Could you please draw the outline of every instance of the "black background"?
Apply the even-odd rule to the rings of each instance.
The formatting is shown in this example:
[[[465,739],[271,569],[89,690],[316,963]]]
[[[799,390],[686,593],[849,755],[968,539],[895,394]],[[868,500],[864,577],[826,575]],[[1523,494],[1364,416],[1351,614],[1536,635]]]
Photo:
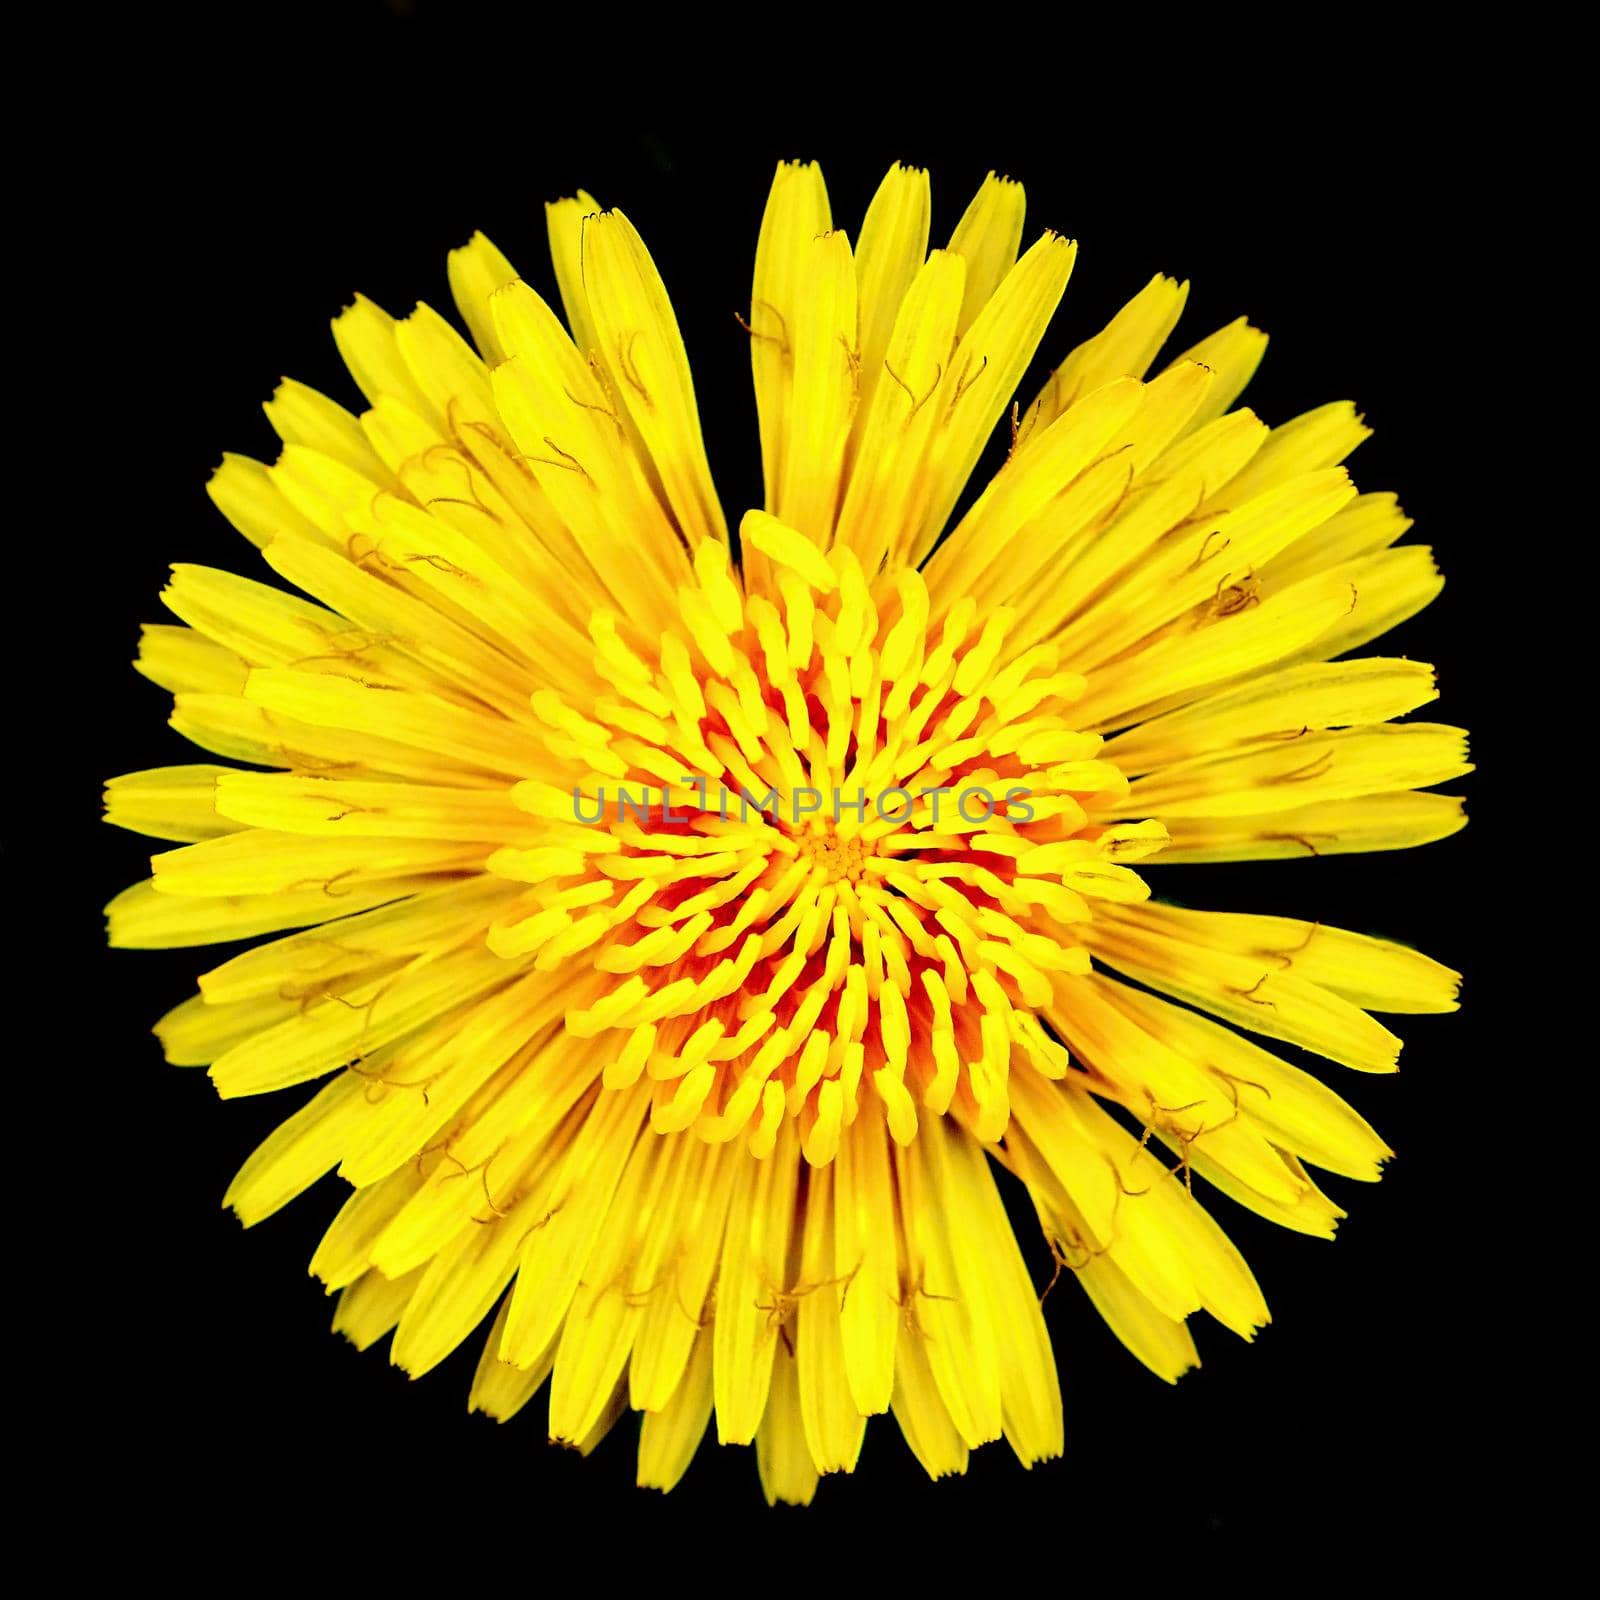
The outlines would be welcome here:
[[[800,1534],[812,1556],[870,1540],[896,1561],[919,1545],[976,1549],[1004,1563],[1072,1562],[1097,1543],[1126,1557],[1130,1581],[1187,1580],[1222,1542],[1283,1529],[1348,1549],[1381,1540],[1424,1551],[1494,1527],[1516,1486],[1501,1434],[1509,1365],[1497,1305],[1518,1265],[1494,1158],[1502,1025],[1488,868],[1507,681],[1484,633],[1504,613],[1503,514],[1480,471],[1492,441],[1474,407],[1503,379],[1506,351],[1484,265],[1510,205],[1481,103],[1452,77],[1357,48],[1341,59],[1287,45],[1277,67],[1241,62],[1223,37],[1154,75],[1133,24],[1075,50],[1010,23],[940,42],[936,64],[824,41],[802,82],[778,86],[783,41],[735,37],[686,16],[632,44],[624,14],[596,9],[572,39],[423,7],[296,16],[263,10],[168,33],[146,18],[101,43],[98,76],[77,86],[94,147],[35,263],[60,250],[81,280],[68,394],[84,433],[66,490],[94,498],[44,524],[74,583],[70,605],[34,590],[57,681],[75,690],[51,789],[52,854],[17,843],[52,928],[41,996],[72,1046],[30,1048],[59,1077],[37,1127],[52,1184],[87,1218],[55,1230],[48,1377],[58,1484],[171,1556],[196,1525],[237,1530],[236,1549],[446,1549],[470,1583],[482,1539],[533,1552],[570,1529],[607,1581],[648,1573],[649,1548],[693,1553],[707,1528],[748,1545],[746,1581],[767,1583]],[[1168,1389],[1124,1353],[1070,1282],[1048,1300],[1068,1413],[1066,1459],[1024,1475],[1003,1443],[976,1453],[966,1481],[929,1485],[887,1418],[873,1421],[855,1478],[824,1480],[810,1513],[765,1510],[751,1451],[707,1446],[669,1499],[632,1488],[635,1420],[627,1416],[589,1461],[544,1443],[542,1396],[504,1428],[464,1411],[478,1340],[418,1384],[327,1333],[332,1308],[304,1267],[338,1200],[331,1180],[248,1234],[218,1206],[229,1176],[298,1097],[218,1103],[202,1073],[165,1067],[147,1030],[216,952],[105,952],[97,906],[145,869],[152,843],[96,823],[101,777],[196,756],[164,725],[166,698],[127,665],[171,560],[266,572],[202,492],[223,448],[270,458],[277,445],[258,407],[285,373],[359,408],[326,326],[357,287],[399,315],[420,298],[449,313],[444,253],[481,227],[553,301],[541,203],[581,186],[630,213],[666,278],[690,350],[713,469],[731,519],[759,498],[759,459],[742,311],[771,167],[787,155],[821,159],[838,221],[852,234],[884,168],[898,158],[932,169],[937,243],[991,166],[1028,184],[1030,238],[1049,225],[1081,241],[1075,278],[1025,391],[1159,269],[1193,280],[1177,349],[1243,311],[1273,338],[1247,402],[1274,423],[1331,398],[1355,398],[1378,432],[1352,459],[1358,483],[1397,491],[1449,578],[1442,600],[1374,648],[1438,662],[1444,699],[1422,714],[1476,730],[1472,828],[1414,853],[1151,872],[1155,889],[1196,905],[1311,917],[1412,942],[1468,974],[1459,1016],[1400,1019],[1405,1069],[1392,1079],[1321,1068],[1399,1152],[1381,1186],[1326,1181],[1350,1214],[1333,1246],[1278,1230],[1217,1197],[1213,1208],[1253,1264],[1276,1319],[1251,1347],[1197,1318],[1203,1368]],[[50,1153],[83,1124],[105,1148],[87,1163]],[[1048,1262],[1018,1213],[1041,1282]]]

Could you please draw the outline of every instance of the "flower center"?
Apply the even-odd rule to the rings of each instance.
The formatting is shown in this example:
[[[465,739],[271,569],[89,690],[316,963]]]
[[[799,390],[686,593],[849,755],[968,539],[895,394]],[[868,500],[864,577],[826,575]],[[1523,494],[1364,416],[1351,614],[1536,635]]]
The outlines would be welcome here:
[[[573,972],[564,1024],[572,1036],[605,1039],[607,1087],[657,1080],[652,1122],[663,1133],[693,1128],[712,1141],[745,1135],[757,1156],[770,1152],[783,1119],[797,1118],[807,1160],[828,1162],[866,1094],[883,1101],[894,1138],[911,1141],[921,1114],[956,1114],[988,1142],[1002,1137],[1009,1121],[1008,1077],[1014,1049],[1048,1077],[1066,1071],[1065,1053],[1041,1023],[1061,977],[1088,971],[1086,894],[1141,899],[1145,888],[1125,864],[1160,847],[1166,833],[1155,824],[1105,825],[1092,814],[1127,786],[1071,716],[1084,679],[1058,667],[1055,646],[1012,638],[1013,613],[960,598],[939,615],[915,570],[872,585],[848,549],[826,554],[756,513],[745,524],[749,562],[741,584],[720,546],[704,543],[694,556],[698,585],[678,589],[681,623],[656,637],[609,612],[590,621],[599,691],[579,702],[550,690],[534,697],[550,755],[569,766],[566,787],[529,780],[512,797],[546,826],[539,847],[497,851],[488,870],[532,886],[488,937],[497,954]]]
[[[844,880],[855,884],[862,879],[864,862],[871,852],[859,835],[846,838],[841,835],[835,822],[828,820],[819,827],[809,828],[798,836],[800,855],[820,872],[825,883],[832,885]]]

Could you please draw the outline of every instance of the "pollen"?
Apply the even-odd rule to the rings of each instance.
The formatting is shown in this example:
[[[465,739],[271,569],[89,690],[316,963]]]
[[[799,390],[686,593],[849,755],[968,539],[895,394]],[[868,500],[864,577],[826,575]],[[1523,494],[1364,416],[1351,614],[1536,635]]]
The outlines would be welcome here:
[[[819,831],[808,831],[799,838],[800,855],[811,864],[813,871],[820,874],[826,885],[837,885],[840,881],[856,885],[861,880],[868,851],[860,836],[843,837],[834,824],[828,823]]]

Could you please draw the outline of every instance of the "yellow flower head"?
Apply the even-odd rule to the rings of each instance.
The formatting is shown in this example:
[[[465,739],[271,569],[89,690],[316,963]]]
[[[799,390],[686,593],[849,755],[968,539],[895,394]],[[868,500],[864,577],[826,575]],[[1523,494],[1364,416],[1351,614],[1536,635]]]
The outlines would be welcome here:
[[[1459,729],[1395,719],[1436,697],[1428,665],[1349,653],[1432,600],[1441,582],[1391,495],[1359,495],[1339,463],[1366,433],[1352,407],[1335,403],[1274,429],[1234,405],[1266,343],[1241,319],[1146,377],[1179,318],[1187,286],[1160,276],[1061,364],[1026,409],[1011,400],[1065,289],[1076,247],[1048,233],[1022,253],[1023,190],[991,176],[944,247],[930,252],[927,174],[892,169],[853,239],[834,225],[819,170],[784,164],[768,199],[747,315],[767,501],[730,534],[707,468],[687,356],[658,270],[626,217],[581,195],[547,212],[565,325],[481,235],[450,257],[450,287],[476,349],[426,306],[398,321],[362,298],[333,324],[365,412],[286,382],[266,409],[285,446],[273,467],[229,456],[210,486],[216,504],[294,589],[184,565],[163,596],[180,623],[147,629],[139,669],[175,695],[174,727],[233,765],[164,767],[111,781],[109,820],[178,843],[109,908],[113,943],[157,947],[281,934],[214,968],[157,1029],[171,1061],[206,1065],[224,1097],[322,1085],[243,1167],[227,1202],[253,1224],[335,1168],[352,1189],[311,1264],[340,1302],[334,1325],[362,1347],[393,1330],[392,1360],[420,1375],[491,1317],[471,1404],[505,1420],[549,1381],[549,1434],[588,1450],[627,1406],[642,1412],[639,1482],[670,1488],[715,1415],[719,1440],[754,1444],[769,1499],[809,1500],[820,1474],[853,1469],[869,1415],[889,1410],[931,1475],[963,1471],[969,1449],[1004,1435],[1025,1464],[1061,1452],[1062,1408],[1036,1281],[1072,1276],[1135,1356],[1170,1381],[1197,1361],[1186,1319],[1202,1309],[1247,1339],[1268,1314],[1248,1267],[1193,1194],[1194,1176],[1285,1227],[1327,1237],[1339,1216],[1305,1165],[1373,1179],[1387,1148],[1329,1089],[1235,1028],[1371,1072],[1393,1069],[1400,1042],[1369,1013],[1452,1010],[1456,976],[1411,950],[1312,922],[1180,910],[1150,901],[1146,866],[1401,848],[1455,831],[1460,802],[1419,790],[1468,771]],[[1005,1217],[995,1166],[1026,1186],[1047,1244],[1031,1268]],[[981,450],[1009,418],[1010,454],[965,515],[948,525]]]

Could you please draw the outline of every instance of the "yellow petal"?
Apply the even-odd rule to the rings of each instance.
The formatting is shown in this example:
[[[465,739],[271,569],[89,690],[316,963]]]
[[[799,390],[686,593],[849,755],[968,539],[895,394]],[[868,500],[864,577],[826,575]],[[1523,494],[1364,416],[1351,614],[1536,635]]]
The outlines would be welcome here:
[[[832,226],[827,194],[819,168],[814,163],[782,162],[778,165],[764,212],[756,253],[748,331],[761,440],[766,509],[774,510],[778,504],[788,437],[793,424],[795,355],[794,332],[806,290],[804,271],[810,242]]]
[[[1403,791],[1298,807],[1263,816],[1174,818],[1167,824],[1170,841],[1161,854],[1163,864],[1291,858],[1410,848],[1448,837],[1465,826],[1464,802],[1461,798],[1426,792]]]
[[[1013,265],[961,336],[937,390],[928,403],[933,411],[922,479],[901,551],[910,562],[919,565],[941,531],[991,432],[1039,344],[1063,294],[1076,257],[1075,243],[1047,233]]]
[[[468,244],[448,253],[448,272],[453,298],[484,361],[492,365],[502,358],[503,352],[498,341],[490,299],[494,292],[518,276],[513,266],[483,233],[475,231]]]
[[[692,548],[707,536],[727,542],[726,523],[709,473],[686,352],[664,285],[639,235],[621,211],[610,211],[585,219],[583,235],[583,280],[600,353],[615,393],[622,400],[650,454],[679,527]]]
[[[947,248],[965,259],[967,266],[964,299],[957,327],[958,336],[969,328],[1016,262],[1024,225],[1025,193],[1022,184],[990,172],[955,228]]]
[[[791,335],[793,346],[792,400],[775,515],[821,548],[828,547],[839,502],[845,446],[855,415],[860,391],[855,269],[845,234],[832,230],[810,241],[802,268],[808,289],[796,310]]]
[[[885,378],[883,363],[903,298],[927,257],[930,222],[931,192],[927,171],[896,164],[888,172],[870,204],[861,227],[856,252],[860,391],[856,414],[858,443],[876,386]]]
[[[1036,431],[1043,430],[1079,400],[1099,388],[1120,378],[1142,378],[1179,320],[1187,297],[1189,284],[1158,274],[1139,294],[1121,308],[1102,331],[1078,347],[1055,369],[1024,417],[1019,438],[1019,448],[1031,446]]]
[[[780,1330],[792,1312],[792,1285],[788,1280],[788,1259],[800,1154],[791,1119],[784,1119],[774,1151],[763,1160],[741,1162],[729,1211],[717,1289],[715,1331],[715,1384],[718,1439],[723,1443],[748,1443],[755,1438],[767,1409]],[[780,1446],[780,1460],[785,1463],[796,1444],[810,1470],[800,1418],[793,1364],[785,1349],[787,1391],[780,1399],[772,1426],[780,1430],[768,1446]]]
[[[801,1399],[798,1363],[785,1347],[775,1352],[770,1390],[755,1440],[760,1478],[767,1503],[809,1504],[815,1493],[818,1476],[807,1449],[801,1415]]]
[[[703,1332],[695,1338],[687,1368],[669,1400],[661,1408],[646,1413],[642,1420],[636,1481],[640,1487],[670,1491],[683,1476],[703,1438],[711,1416],[713,1401],[712,1362],[712,1337]]]
[[[808,1182],[801,1252],[801,1288],[794,1333],[803,1434],[817,1472],[853,1471],[864,1435],[865,1419],[854,1402],[847,1373],[839,1303],[840,1288],[833,1267],[835,1253],[834,1162],[813,1171]]]

